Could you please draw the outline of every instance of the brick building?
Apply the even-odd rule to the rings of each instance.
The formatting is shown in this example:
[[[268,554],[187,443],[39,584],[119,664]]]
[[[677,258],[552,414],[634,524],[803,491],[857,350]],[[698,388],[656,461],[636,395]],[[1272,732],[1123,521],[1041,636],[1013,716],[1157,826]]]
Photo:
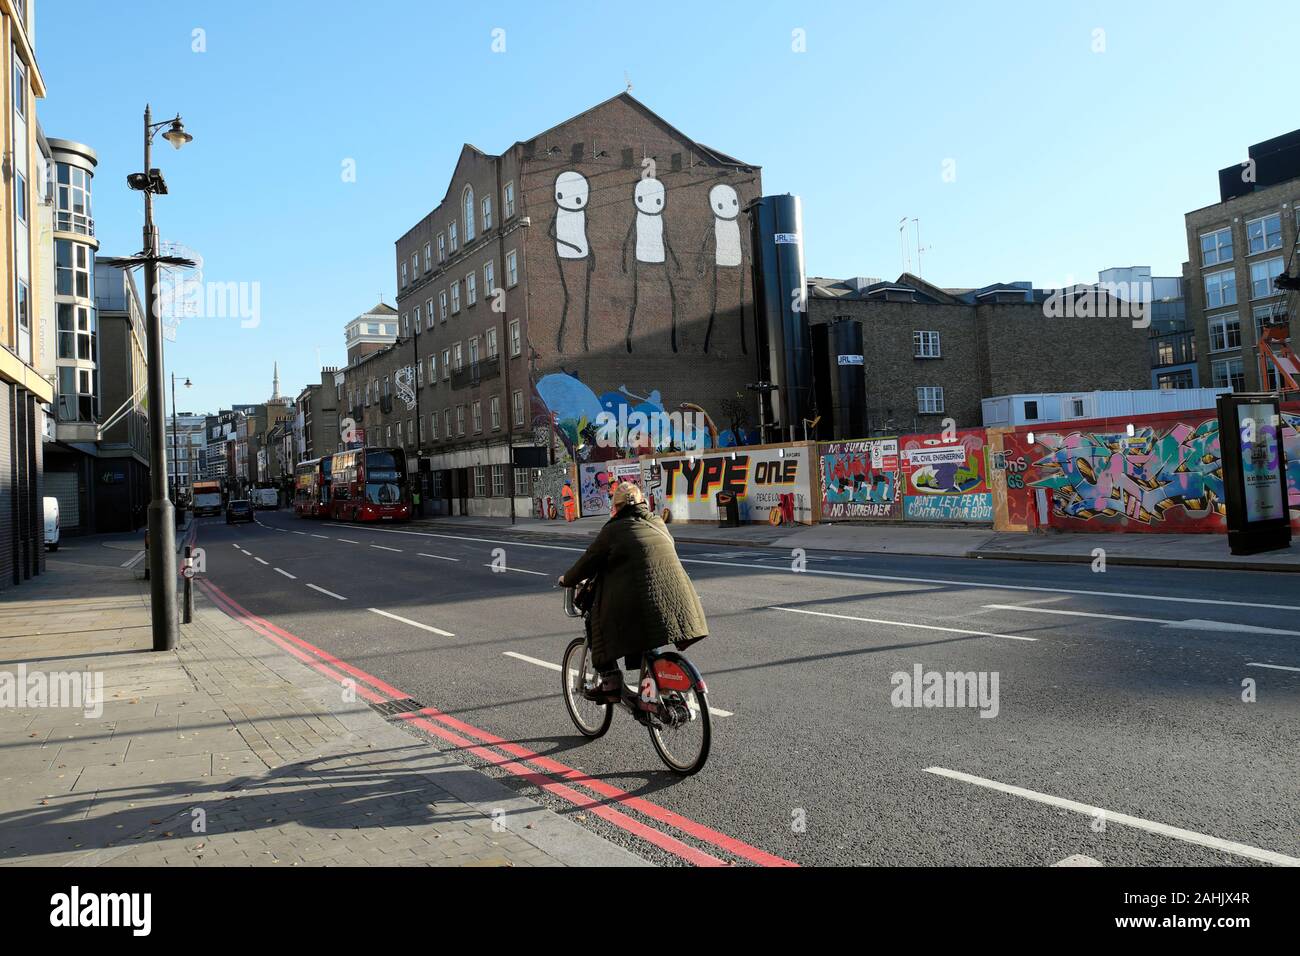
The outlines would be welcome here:
[[[293,455],[291,463],[315,459],[340,449],[338,388],[335,383],[335,376],[340,370],[334,367],[327,367],[321,370],[321,382],[303,387],[295,400],[295,416],[293,422]]]
[[[817,437],[849,439],[873,435],[939,431],[945,418],[954,419],[958,428],[980,426],[982,398],[1030,392],[1149,388],[1148,329],[1135,325],[1128,305],[1088,285],[1059,293],[1033,288],[1029,282],[999,283],[977,289],[942,289],[908,273],[891,282],[874,279],[809,279],[809,319],[813,329],[815,387],[822,419]],[[847,433],[839,395],[838,357],[825,330],[840,320],[861,324],[866,410],[863,435]]]
[[[549,455],[584,460],[619,457],[621,450],[594,441],[596,416],[631,409],[681,415],[682,408],[703,410],[723,445],[731,441],[721,419],[722,403],[737,396],[754,377],[751,285],[747,204],[761,194],[760,170],[688,138],[625,92],[494,156],[466,144],[441,202],[396,242],[399,340],[388,349],[360,357],[346,369],[343,407],[369,426],[367,443],[380,444],[378,427],[421,458],[427,496],[440,512],[506,514],[512,474],[510,446],[544,447]],[[528,509],[529,489],[516,486],[516,506]]]
[[[1295,252],[1300,236],[1300,134],[1300,129],[1249,148],[1247,161],[1219,170],[1220,202],[1186,213],[1185,222],[1189,259],[1184,265],[1188,320],[1195,331],[1202,383],[1242,391],[1274,390],[1280,387],[1275,366],[1267,362],[1261,376],[1259,341],[1266,326],[1281,327],[1283,337],[1289,335],[1298,294],[1276,288],[1276,279],[1285,273],[1296,277]]]

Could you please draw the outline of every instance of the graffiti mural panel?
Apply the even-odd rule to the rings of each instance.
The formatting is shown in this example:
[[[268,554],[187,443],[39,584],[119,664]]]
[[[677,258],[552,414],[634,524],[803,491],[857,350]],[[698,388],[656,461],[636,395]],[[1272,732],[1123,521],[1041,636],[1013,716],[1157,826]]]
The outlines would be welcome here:
[[[719,515],[715,495],[721,491],[736,494],[741,522],[789,522],[809,524],[816,520],[816,507],[821,502],[813,497],[818,479],[813,469],[814,443],[798,443],[793,445],[747,447],[719,453],[661,456],[641,460],[643,488],[657,514],[669,510],[672,521],[715,521]]]
[[[900,441],[903,505],[903,517],[909,520],[993,523],[993,496],[988,481],[984,429],[960,430],[949,436],[937,434],[903,436]]]
[[[1050,524],[1068,528],[1098,520],[1095,530],[1223,530],[1226,517],[1217,417],[1197,421],[1136,425],[1132,436],[1127,429],[1049,432],[1037,437],[1044,453],[1032,463],[1037,474],[1030,487],[1047,489],[1052,494]]]
[[[608,514],[610,507],[610,493],[613,486],[620,482],[642,483],[640,462],[633,459],[603,462],[585,463],[579,466],[580,486],[580,512],[584,516]]]
[[[1217,415],[1209,409],[1172,418],[1149,416],[1130,422],[1106,421],[1072,423],[1069,429],[1021,430],[1005,436],[1008,514],[1024,514],[1031,525],[1037,523],[1033,499],[1036,488],[1049,494],[1047,522],[1059,530],[1098,531],[1224,533],[1226,522]],[[1300,411],[1293,408],[1282,412],[1282,436],[1285,443],[1288,503],[1293,527],[1300,529]]]
[[[826,520],[836,520],[870,518],[897,519],[902,513],[900,482],[898,439],[888,438],[863,441],[826,443],[819,447],[822,517]]]

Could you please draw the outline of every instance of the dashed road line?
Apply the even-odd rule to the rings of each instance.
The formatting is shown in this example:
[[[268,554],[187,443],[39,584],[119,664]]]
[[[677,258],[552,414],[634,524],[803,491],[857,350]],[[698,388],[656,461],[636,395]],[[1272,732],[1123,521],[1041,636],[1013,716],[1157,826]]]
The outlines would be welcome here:
[[[547,572],[540,572],[519,568],[499,567],[490,563],[481,565],[502,572],[510,571],[541,576],[547,576]]]
[[[353,539],[340,538],[335,539],[341,542],[349,543],[360,544],[360,542]]]
[[[307,583],[306,586],[321,593],[340,601],[345,601],[347,598],[311,583]]]
[[[399,553],[403,553],[403,549],[394,548],[372,544],[370,547],[376,549]]]
[[[145,557],[146,553],[145,551],[141,551],[131,558],[119,566],[123,568],[130,568],[137,564]]]
[[[1296,667],[1263,663],[1255,662],[1250,662],[1245,666],[1259,667],[1300,673],[1300,667]]]
[[[297,580],[296,576],[280,568],[276,567],[274,570],[284,576],[292,580]]]
[[[454,562],[459,562],[461,559],[450,557],[426,553],[418,552],[418,556]]]
[[[329,536],[318,534],[311,534],[312,537],[327,540],[329,540]]]
[[[368,610],[379,615],[446,637],[454,637],[455,635],[451,632],[373,607]]]
[[[1210,849],[1277,865],[1300,866],[1300,859],[1279,853],[1169,825],[1097,807],[946,768],[936,766],[924,768],[925,772],[1060,808],[1190,843]]]
[[[889,626],[930,630],[974,636],[1000,638],[1031,642],[1037,642],[1038,638],[957,628],[953,628],[892,620],[878,619],[845,615],[779,606],[769,606],[767,610],[773,610]]]
[[[1167,629],[1177,629],[1278,635],[1283,636],[1300,636],[1300,631],[1272,628],[1228,622],[1199,619],[1173,620],[1107,614],[1103,613],[1075,611],[1027,605],[987,604],[982,608],[1010,611],[1143,623],[1155,624]]]
[[[269,565],[269,562],[259,557],[254,557],[254,560],[264,565]]]

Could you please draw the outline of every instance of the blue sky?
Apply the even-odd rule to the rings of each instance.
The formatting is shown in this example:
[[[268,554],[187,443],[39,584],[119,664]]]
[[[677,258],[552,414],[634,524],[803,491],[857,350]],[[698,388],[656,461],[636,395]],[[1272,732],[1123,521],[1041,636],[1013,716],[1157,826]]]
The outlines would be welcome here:
[[[1285,108],[1298,77],[1292,47],[1300,20],[1295,2],[1260,1],[1241,11],[1209,2],[864,3],[732,2],[642,4],[297,0],[178,2],[37,0],[37,56],[50,93],[37,109],[47,136],[84,141],[100,153],[93,203],[102,254],[125,254],[140,249],[141,201],[124,183],[140,163],[141,113],[149,100],[158,118],[180,112],[196,140],[179,154],[160,141],[154,154],[172,190],[156,204],[161,236],[200,253],[206,281],[260,283],[260,326],[242,329],[237,319],[187,319],[167,347],[168,369],[194,379],[181,410],[204,410],[267,398],[275,359],[286,392],[318,379],[318,365],[343,362],[343,324],[378,300],[395,301],[393,241],[440,201],[462,142],[496,153],[620,91],[628,74],[636,96],[686,134],[763,168],[764,190],[803,196],[809,274],[895,277],[903,269],[898,220],[920,219],[924,277],[946,287],[1028,279],[1041,286],[1088,279],[1107,266],[1149,264],[1157,274],[1179,274],[1186,254],[1182,214],[1217,200],[1217,169],[1244,158],[1247,145],[1293,129]],[[505,30],[505,53],[491,52],[496,28]],[[202,29],[207,51],[193,52],[195,29]],[[342,181],[348,159],[356,163],[356,182]],[[803,30],[807,50],[795,53],[794,30]]]

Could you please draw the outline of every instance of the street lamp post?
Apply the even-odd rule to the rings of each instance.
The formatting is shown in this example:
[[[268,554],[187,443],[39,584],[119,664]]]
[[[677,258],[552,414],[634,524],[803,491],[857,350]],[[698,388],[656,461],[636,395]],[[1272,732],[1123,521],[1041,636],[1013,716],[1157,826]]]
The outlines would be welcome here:
[[[172,469],[173,478],[172,485],[172,502],[174,506],[180,501],[180,457],[178,451],[178,417],[175,388],[176,384],[176,375],[172,371],[171,376],[172,408],[172,422],[173,426],[172,445],[173,460]],[[187,376],[184,385],[187,389],[192,387],[192,382]],[[187,448],[187,461],[190,449]]]
[[[160,255],[157,229],[153,220],[153,196],[167,194],[167,188],[160,170],[151,167],[151,143],[155,134],[164,126],[170,127],[162,136],[178,150],[193,137],[185,131],[179,114],[171,120],[153,124],[151,109],[147,104],[144,115],[144,171],[128,175],[128,186],[144,193],[143,251],[130,262],[143,265],[146,303],[148,383],[147,392],[150,413],[150,472],[151,500],[148,511],[148,529],[153,651],[171,650],[175,647],[179,629],[177,600],[174,507],[168,495],[165,422],[165,376],[163,362],[163,337],[157,285],[159,262],[175,265],[194,265],[190,260]]]

